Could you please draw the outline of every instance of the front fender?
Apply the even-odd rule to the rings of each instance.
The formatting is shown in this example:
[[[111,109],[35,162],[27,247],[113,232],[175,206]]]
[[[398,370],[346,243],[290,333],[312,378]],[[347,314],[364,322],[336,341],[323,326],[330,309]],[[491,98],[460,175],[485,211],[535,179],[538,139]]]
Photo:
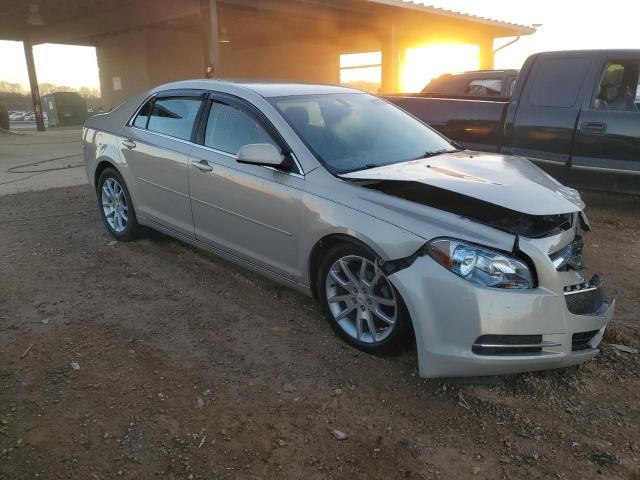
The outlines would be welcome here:
[[[308,264],[311,254],[318,243],[327,237],[339,235],[355,239],[372,249],[379,258],[385,261],[406,257],[412,254],[424,244],[425,240],[417,235],[365,213],[335,202],[307,193],[304,202],[304,217],[309,219],[301,236],[300,265]],[[301,284],[310,285],[311,281],[308,269],[306,269]]]

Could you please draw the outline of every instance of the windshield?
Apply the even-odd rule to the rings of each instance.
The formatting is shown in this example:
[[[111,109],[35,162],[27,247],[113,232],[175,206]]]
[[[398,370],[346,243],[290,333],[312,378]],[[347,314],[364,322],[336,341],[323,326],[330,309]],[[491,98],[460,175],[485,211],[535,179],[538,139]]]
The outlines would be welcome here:
[[[271,101],[307,145],[331,173],[338,174],[412,160],[438,152],[456,150],[450,142],[430,128],[398,108],[374,96],[363,93],[311,95],[272,98]]]

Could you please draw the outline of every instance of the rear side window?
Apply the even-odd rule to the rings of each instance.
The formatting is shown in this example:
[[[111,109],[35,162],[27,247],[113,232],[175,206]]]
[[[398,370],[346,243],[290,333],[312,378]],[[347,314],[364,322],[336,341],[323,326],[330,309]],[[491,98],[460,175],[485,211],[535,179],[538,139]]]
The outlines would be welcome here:
[[[244,146],[249,144],[266,143],[270,143],[280,150],[280,147],[256,120],[250,115],[244,111],[235,107],[220,103],[214,102],[210,111],[206,129],[204,145],[234,155]]]
[[[148,130],[185,140],[190,140],[194,124],[202,101],[200,97],[191,97],[181,96],[179,97],[165,97],[157,98],[153,106],[148,122]]]
[[[572,107],[577,99],[585,76],[590,66],[590,60],[586,58],[552,58],[543,61],[538,67],[529,96],[529,103],[534,106],[564,108]]]
[[[133,122],[133,126],[141,128],[147,128],[148,120],[151,109],[152,104],[154,99],[152,98],[145,103],[138,113]]]
[[[502,90],[502,79],[477,79],[469,82],[465,89],[465,94],[470,95],[485,96],[500,95]]]

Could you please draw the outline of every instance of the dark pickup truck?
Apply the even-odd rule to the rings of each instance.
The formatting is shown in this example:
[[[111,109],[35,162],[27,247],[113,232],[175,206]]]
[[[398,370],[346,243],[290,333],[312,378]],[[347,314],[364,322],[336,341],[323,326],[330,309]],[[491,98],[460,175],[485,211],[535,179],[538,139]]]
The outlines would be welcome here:
[[[517,78],[511,97],[482,99],[466,96],[435,97],[429,94],[397,95],[384,97],[469,149],[507,153],[529,157],[550,173],[570,185],[633,193],[640,193],[640,50],[591,50],[585,51],[545,52],[532,55],[526,61]]]

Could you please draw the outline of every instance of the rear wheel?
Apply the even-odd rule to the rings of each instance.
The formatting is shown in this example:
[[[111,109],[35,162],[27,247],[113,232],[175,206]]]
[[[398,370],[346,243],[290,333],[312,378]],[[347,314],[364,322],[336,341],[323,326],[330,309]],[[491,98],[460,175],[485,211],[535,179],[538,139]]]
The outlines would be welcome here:
[[[130,241],[139,237],[143,232],[143,227],[138,224],[129,192],[125,183],[120,174],[114,168],[106,168],[101,174],[98,183],[98,188],[97,193],[99,208],[101,215],[106,227],[113,236],[120,241]]]
[[[330,250],[322,263],[319,275],[319,296],[328,321],[341,338],[355,347],[372,354],[386,354],[397,353],[405,346],[410,328],[410,317],[401,296],[375,262],[375,255],[367,249],[351,244],[341,244]]]

